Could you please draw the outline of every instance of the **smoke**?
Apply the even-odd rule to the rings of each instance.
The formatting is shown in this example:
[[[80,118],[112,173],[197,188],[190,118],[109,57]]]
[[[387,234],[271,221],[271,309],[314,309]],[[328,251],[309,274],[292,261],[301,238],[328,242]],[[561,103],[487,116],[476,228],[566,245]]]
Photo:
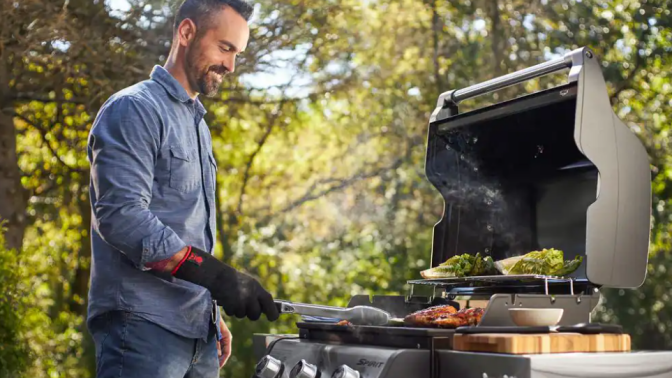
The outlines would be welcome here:
[[[491,159],[486,165],[473,147],[479,139],[462,132],[461,139],[470,141],[457,144],[459,149],[453,149],[450,144],[437,158],[439,167],[443,167],[440,191],[446,202],[446,211],[451,217],[451,222],[459,223],[458,243],[459,253],[473,253],[480,252],[499,259],[519,255],[530,251],[534,246],[533,233],[534,215],[533,194],[528,186],[518,185],[505,176],[506,171],[494,166]]]

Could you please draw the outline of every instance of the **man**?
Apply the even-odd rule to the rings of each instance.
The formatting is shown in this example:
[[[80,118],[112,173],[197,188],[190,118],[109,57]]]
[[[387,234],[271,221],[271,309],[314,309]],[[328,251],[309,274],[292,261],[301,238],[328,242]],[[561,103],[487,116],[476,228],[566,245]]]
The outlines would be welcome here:
[[[188,378],[215,377],[230,355],[231,336],[218,311],[219,304],[229,316],[258,320],[263,312],[270,321],[279,317],[272,296],[254,279],[229,267],[212,256],[216,238],[215,187],[217,165],[212,152],[211,136],[203,117],[206,112],[197,95],[216,95],[224,75],[234,71],[236,56],[246,48],[249,36],[248,20],[253,10],[244,0],[186,0],[178,10],[174,26],[172,48],[164,67],[156,66],[147,80],[116,93],[101,108],[89,135],[88,156],[91,165],[92,239],[92,262],[88,325],[96,345],[97,377],[137,377]]]

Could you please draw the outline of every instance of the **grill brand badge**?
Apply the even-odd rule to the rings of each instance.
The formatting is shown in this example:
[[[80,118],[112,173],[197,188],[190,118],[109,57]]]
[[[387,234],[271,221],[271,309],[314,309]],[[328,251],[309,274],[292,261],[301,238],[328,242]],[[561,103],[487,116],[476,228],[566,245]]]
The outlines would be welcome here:
[[[384,364],[384,362],[375,361],[371,360],[364,359],[360,359],[356,365],[359,366],[363,366],[375,368],[381,368]]]

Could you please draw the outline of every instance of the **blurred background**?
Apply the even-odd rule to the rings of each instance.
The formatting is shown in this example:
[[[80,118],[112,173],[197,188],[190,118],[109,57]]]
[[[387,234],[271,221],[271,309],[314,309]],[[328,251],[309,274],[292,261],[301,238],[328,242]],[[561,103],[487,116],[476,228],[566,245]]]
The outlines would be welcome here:
[[[204,100],[218,166],[218,258],[258,277],[277,298],[345,306],[353,294],[405,294],[405,280],[415,278],[429,265],[432,227],[441,218],[443,202],[424,176],[424,145],[429,116],[440,92],[460,88],[545,61],[577,47],[590,46],[600,59],[615,112],[648,147],[654,177],[653,228],[647,281],[637,290],[607,290],[596,315],[600,321],[621,323],[632,336],[635,349],[672,349],[672,211],[672,158],[669,138],[672,116],[672,0],[463,0],[257,0],[250,44],[218,97]],[[163,64],[169,49],[173,14],[177,0],[0,0],[0,218],[5,219],[0,245],[0,377],[94,377],[95,352],[85,325],[90,259],[88,167],[85,150],[88,131],[102,103],[113,93],[147,77],[154,64]],[[233,356],[221,373],[223,377],[251,376],[254,364],[251,334],[257,332],[296,332],[291,317],[275,323],[227,320],[234,336]],[[464,111],[566,82],[565,72],[465,102]]]

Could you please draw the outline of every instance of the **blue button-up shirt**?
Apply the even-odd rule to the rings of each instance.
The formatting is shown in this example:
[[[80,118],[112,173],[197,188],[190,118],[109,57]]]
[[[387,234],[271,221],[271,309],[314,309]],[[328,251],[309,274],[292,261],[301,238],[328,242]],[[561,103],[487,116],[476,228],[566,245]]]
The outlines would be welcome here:
[[[206,112],[200,101],[191,99],[184,88],[162,67],[156,66],[148,79],[116,93],[103,105],[94,122],[88,141],[88,158],[91,165],[90,197],[92,208],[92,259],[88,314],[88,320],[111,309],[130,311],[175,333],[190,338],[206,338],[212,318],[213,303],[208,289],[173,277],[169,274],[148,269],[145,264],[169,258],[188,245],[213,253],[216,232],[215,189],[217,167],[212,151],[211,135],[203,117]]]

